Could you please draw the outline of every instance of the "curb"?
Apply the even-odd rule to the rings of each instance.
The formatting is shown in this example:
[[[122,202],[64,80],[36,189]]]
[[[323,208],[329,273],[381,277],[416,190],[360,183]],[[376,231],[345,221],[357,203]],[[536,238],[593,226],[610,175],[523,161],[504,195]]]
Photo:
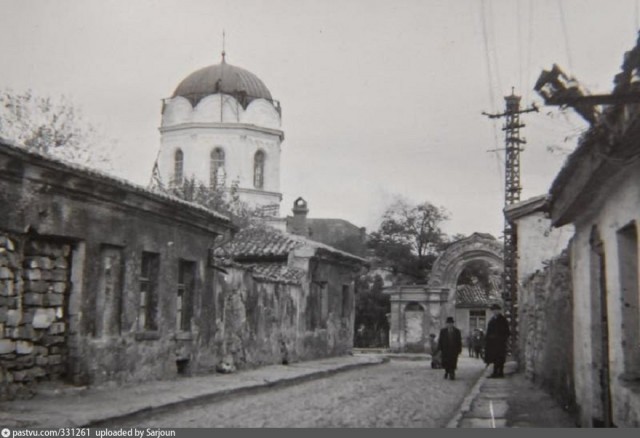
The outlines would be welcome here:
[[[234,397],[262,392],[276,388],[282,388],[305,382],[330,376],[339,373],[361,368],[383,364],[389,362],[389,358],[382,358],[377,362],[350,364],[331,369],[311,372],[307,374],[275,380],[249,386],[234,389],[220,390],[209,393],[171,402],[158,406],[147,406],[130,412],[112,415],[104,418],[89,420],[81,424],[75,426],[79,427],[108,427],[113,422],[134,420],[139,417],[158,414],[169,411],[176,408],[194,407],[200,405],[222,401]]]
[[[477,396],[480,392],[481,387],[487,379],[487,372],[485,367],[480,376],[470,391],[467,395],[463,400],[455,415],[450,419],[445,428],[458,428],[461,421],[463,417],[466,413],[470,411],[471,405]]]

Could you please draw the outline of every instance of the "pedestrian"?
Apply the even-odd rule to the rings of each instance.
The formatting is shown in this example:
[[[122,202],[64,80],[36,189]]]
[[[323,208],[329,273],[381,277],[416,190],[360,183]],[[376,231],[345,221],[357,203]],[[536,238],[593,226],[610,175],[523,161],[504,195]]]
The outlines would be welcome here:
[[[485,339],[485,355],[484,360],[487,365],[493,363],[493,371],[490,378],[500,378],[504,377],[504,364],[506,360],[507,348],[507,341],[510,334],[509,324],[505,316],[501,312],[501,307],[497,304],[493,304],[491,308],[493,315],[488,324]]]
[[[455,372],[457,365],[458,356],[462,350],[462,339],[460,330],[455,327],[453,317],[447,317],[446,322],[446,327],[441,330],[438,339],[438,351],[441,352],[442,357],[441,359],[443,368],[445,369],[444,379],[448,378],[451,380],[455,380]]]
[[[466,342],[468,349],[468,353],[469,357],[473,357],[473,345],[472,347],[473,339],[473,334],[474,333],[470,332],[469,333],[466,337]]]
[[[438,344],[436,340],[436,335],[432,333],[429,336],[429,342],[430,352],[432,357],[431,364],[431,369],[439,369],[442,367],[441,362],[441,354],[438,350]]]
[[[484,358],[484,353],[483,353],[485,341],[484,336],[482,329],[476,329],[474,333],[473,343],[474,353],[476,358]]]

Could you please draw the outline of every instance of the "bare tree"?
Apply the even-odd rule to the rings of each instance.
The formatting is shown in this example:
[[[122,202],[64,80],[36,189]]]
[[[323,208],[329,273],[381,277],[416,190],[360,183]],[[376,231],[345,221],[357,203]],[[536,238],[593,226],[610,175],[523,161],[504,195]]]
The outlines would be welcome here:
[[[31,90],[21,93],[5,90],[0,93],[0,137],[10,141],[17,145],[33,151],[75,163],[105,170],[112,170],[111,152],[113,148],[113,143],[102,139],[95,127],[84,121],[78,109],[62,96],[59,100],[34,95]]]

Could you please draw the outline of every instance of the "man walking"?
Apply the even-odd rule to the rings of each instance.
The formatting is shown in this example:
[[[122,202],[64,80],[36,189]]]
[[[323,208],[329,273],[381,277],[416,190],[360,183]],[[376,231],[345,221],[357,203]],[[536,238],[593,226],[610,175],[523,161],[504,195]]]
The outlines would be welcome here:
[[[507,340],[510,335],[509,323],[505,317],[501,312],[501,308],[498,304],[494,304],[490,307],[494,314],[488,324],[487,331],[485,338],[485,356],[484,360],[487,365],[493,363],[493,371],[490,378],[500,378],[504,377],[504,364],[506,360],[507,348]]]
[[[447,317],[446,322],[446,327],[441,330],[438,340],[438,349],[441,353],[441,359],[442,365],[445,370],[444,379],[448,378],[451,380],[455,380],[455,372],[457,365],[458,356],[462,350],[462,342],[460,330],[454,326],[454,319],[451,317]]]

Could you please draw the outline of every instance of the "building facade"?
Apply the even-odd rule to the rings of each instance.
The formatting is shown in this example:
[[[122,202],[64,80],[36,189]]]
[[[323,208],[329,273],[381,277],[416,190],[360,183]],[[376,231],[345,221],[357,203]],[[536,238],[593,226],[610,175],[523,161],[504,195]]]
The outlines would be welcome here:
[[[615,96],[627,96],[639,92],[640,44],[632,50],[625,54],[622,70],[616,77],[610,104],[602,114],[595,113],[593,125],[582,137],[578,146],[552,184],[550,208],[552,224],[557,227],[573,224],[575,231],[570,251],[573,298],[573,343],[575,394],[580,424],[584,426],[640,427],[640,311],[638,225],[640,218],[640,111],[637,100],[625,101]]]
[[[0,144],[0,267],[0,400],[31,396],[41,383],[53,381],[72,384],[129,383],[216,371],[222,363],[237,369],[284,363],[348,353],[353,346],[354,293],[353,282],[365,260],[302,237],[281,234],[274,230],[258,234],[240,233],[228,244],[235,248],[222,263],[214,255],[227,237],[237,231],[228,218],[200,206],[150,191],[118,179],[36,154],[12,145]]]

